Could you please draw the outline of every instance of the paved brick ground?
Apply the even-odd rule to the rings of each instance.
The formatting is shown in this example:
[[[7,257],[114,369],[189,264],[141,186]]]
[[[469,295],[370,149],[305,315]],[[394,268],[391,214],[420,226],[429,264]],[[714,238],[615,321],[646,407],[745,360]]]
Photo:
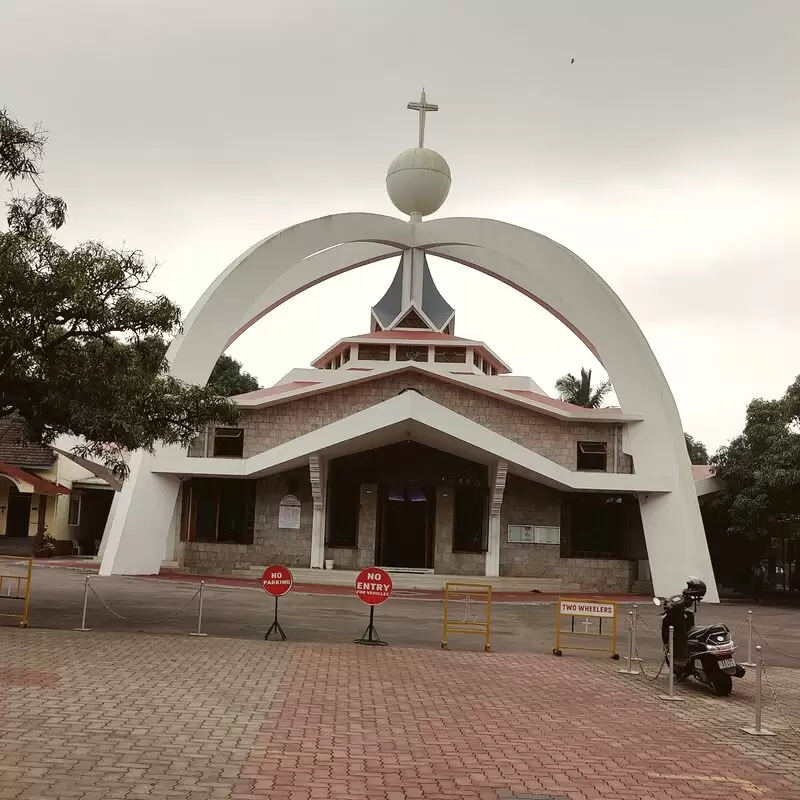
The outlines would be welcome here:
[[[800,739],[771,703],[764,723],[781,734],[774,739],[752,739],[737,730],[751,718],[752,682],[738,682],[736,699],[715,698],[699,688],[680,687],[688,702],[668,706],[655,698],[663,686],[619,675],[613,662],[531,654],[490,654],[410,648],[363,649],[353,645],[304,645],[166,635],[5,629],[0,629],[0,797],[56,800],[151,799],[311,800],[315,798],[387,800],[502,800],[516,794],[546,793],[574,800],[744,799],[763,796],[777,800],[796,800],[800,794]],[[796,670],[773,668],[769,675],[795,726],[800,728],[800,681]]]

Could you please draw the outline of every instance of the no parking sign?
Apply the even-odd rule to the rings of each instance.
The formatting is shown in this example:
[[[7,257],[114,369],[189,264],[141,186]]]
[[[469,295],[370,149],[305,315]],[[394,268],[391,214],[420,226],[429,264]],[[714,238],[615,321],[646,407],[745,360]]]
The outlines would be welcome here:
[[[265,592],[275,598],[274,620],[264,637],[266,641],[274,630],[281,636],[282,641],[286,639],[285,634],[278,620],[278,598],[286,594],[291,590],[293,583],[293,577],[291,572],[287,567],[280,565],[271,565],[266,568],[260,581]]]

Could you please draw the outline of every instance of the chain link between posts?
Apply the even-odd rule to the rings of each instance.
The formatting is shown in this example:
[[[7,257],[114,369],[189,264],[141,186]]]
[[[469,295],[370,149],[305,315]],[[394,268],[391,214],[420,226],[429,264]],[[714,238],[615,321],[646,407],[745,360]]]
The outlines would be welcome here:
[[[667,655],[665,654],[661,662],[655,675],[648,676],[645,669],[645,661],[640,656],[638,650],[638,640],[636,636],[636,627],[639,622],[652,634],[660,639],[661,634],[657,632],[649,625],[647,620],[637,611],[634,615],[633,627],[634,625],[633,635],[635,657],[640,666],[640,671],[645,680],[652,682],[658,679],[667,663]],[[748,618],[745,618],[735,630],[731,632],[731,637],[735,638],[738,634],[748,623]],[[675,675],[675,684],[677,685],[683,682],[687,676],[679,677]],[[787,656],[793,658],[793,656]]]
[[[89,588],[91,592],[106,610],[122,621],[131,622],[135,624],[148,625],[153,625],[178,616],[186,610],[194,601],[200,593],[201,589],[199,587],[185,604],[181,607],[166,614],[154,620],[134,620],[119,613],[106,602],[97,592],[89,581]]]
[[[800,661],[800,657],[788,653],[780,649],[774,645],[753,625],[753,630],[756,634],[766,645],[772,651],[786,658],[796,661]]]
[[[800,737],[800,729],[793,724],[789,718],[785,710],[778,699],[777,694],[768,677],[768,672],[762,661],[762,676],[767,687],[772,697],[776,707],[780,715],[791,731]]]

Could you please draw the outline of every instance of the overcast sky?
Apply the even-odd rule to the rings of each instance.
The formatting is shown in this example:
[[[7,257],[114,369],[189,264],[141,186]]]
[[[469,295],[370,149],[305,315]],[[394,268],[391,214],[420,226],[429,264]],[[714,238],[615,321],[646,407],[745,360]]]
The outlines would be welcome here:
[[[426,143],[446,156],[454,176],[450,197],[439,215],[493,217],[530,228],[563,243],[591,264],[619,294],[641,326],[672,385],[686,429],[714,449],[741,431],[746,403],[755,396],[778,396],[800,371],[798,321],[800,286],[800,2],[793,0],[538,2],[531,0],[352,0],[345,2],[206,0],[0,0],[0,104],[27,126],[40,121],[49,131],[45,185],[70,203],[65,243],[91,238],[138,248],[160,264],[154,284],[188,311],[209,282],[252,243],[287,225],[334,212],[365,211],[398,215],[385,195],[385,169],[398,152],[416,143],[416,116],[404,108],[423,86],[440,111],[429,116]],[[484,340],[515,369],[550,391],[558,375],[596,364],[578,340],[528,299],[462,266],[432,263],[439,289],[457,310],[456,334]],[[231,353],[266,385],[310,361],[339,337],[368,331],[370,309],[387,287],[395,264],[368,266],[310,290],[269,315],[232,346]]]

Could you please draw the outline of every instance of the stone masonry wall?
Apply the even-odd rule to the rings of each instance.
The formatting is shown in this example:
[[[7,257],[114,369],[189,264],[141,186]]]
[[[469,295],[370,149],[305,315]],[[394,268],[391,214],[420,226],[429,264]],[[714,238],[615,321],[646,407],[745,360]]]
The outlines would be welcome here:
[[[501,511],[500,552],[500,575],[552,578],[560,578],[560,547],[556,545],[539,545],[508,542],[508,525],[521,525],[561,526],[561,493],[513,475],[508,475]]]
[[[561,526],[561,493],[509,474],[501,512],[500,553],[500,575],[559,579],[565,584],[577,584],[582,591],[626,593],[630,591],[635,575],[635,561],[623,559],[595,559],[561,558],[560,545],[544,545],[508,543],[508,525],[522,525]]]
[[[311,493],[309,471],[306,467],[258,479],[256,486],[254,541],[252,545],[224,543],[181,542],[176,545],[176,557],[180,566],[196,574],[228,574],[232,571],[246,569],[251,566],[265,566],[271,563],[280,563],[290,567],[306,567],[310,565],[313,505]],[[302,503],[300,529],[278,529],[279,501],[288,493],[294,493]]]
[[[614,452],[615,425],[604,423],[593,424],[565,422],[496,398],[422,375],[396,375],[306,397],[257,410],[243,410],[240,423],[244,429],[244,457],[250,457],[396,396],[404,389],[415,389],[428,398],[542,455],[571,470],[576,470],[578,440],[606,442],[610,455]],[[617,450],[619,472],[628,467],[619,439]],[[190,451],[192,455],[202,455],[204,435],[200,435]]]
[[[434,569],[436,573],[447,575],[485,575],[485,555],[481,553],[452,552],[454,518],[454,491],[446,487],[437,488],[434,551]]]
[[[334,569],[347,569],[352,570],[361,569],[375,565],[375,548],[377,517],[378,489],[377,485],[361,485],[357,548],[336,548],[326,547],[325,558],[334,560]]]

